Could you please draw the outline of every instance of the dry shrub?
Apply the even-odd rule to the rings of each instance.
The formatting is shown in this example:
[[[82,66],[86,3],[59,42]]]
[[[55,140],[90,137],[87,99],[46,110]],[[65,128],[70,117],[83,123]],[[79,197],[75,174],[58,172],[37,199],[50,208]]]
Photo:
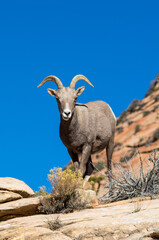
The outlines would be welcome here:
[[[106,202],[112,202],[126,199],[133,198],[139,196],[141,197],[146,196],[154,197],[158,195],[159,193],[159,156],[155,153],[154,153],[150,155],[148,159],[148,163],[145,162],[147,167],[146,169],[143,169],[143,161],[139,153],[139,164],[138,168],[139,170],[138,174],[137,171],[133,169],[133,168],[129,162],[127,162],[127,167],[125,168],[122,167],[121,164],[116,164],[118,171],[116,172],[116,176],[110,173],[109,174],[111,177],[111,192],[110,194],[109,188],[109,184],[105,185],[106,191],[106,192],[99,200]],[[120,177],[115,177],[118,175]]]
[[[42,198],[41,202],[43,207],[43,211],[48,214],[53,213],[61,212],[65,213],[67,212],[71,212],[75,209],[81,209],[85,207],[85,203],[82,202],[78,189],[82,188],[83,182],[83,180],[80,172],[74,172],[69,169],[62,171],[62,168],[55,168],[50,170],[50,174],[48,176],[50,183],[51,181],[52,187],[52,191],[49,195]]]
[[[47,225],[50,230],[54,231],[62,227],[63,225],[59,217],[59,215],[56,219],[52,219],[47,221]]]

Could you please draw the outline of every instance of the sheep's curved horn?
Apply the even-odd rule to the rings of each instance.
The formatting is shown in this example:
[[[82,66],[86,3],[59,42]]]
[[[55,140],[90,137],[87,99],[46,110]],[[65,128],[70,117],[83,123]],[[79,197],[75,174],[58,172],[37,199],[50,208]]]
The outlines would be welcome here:
[[[42,86],[42,85],[48,81],[52,81],[56,83],[58,87],[58,89],[64,88],[63,87],[63,85],[59,78],[58,78],[55,76],[51,76],[53,75],[49,76],[44,79],[43,80],[38,86],[38,88]]]
[[[91,86],[94,87],[88,79],[83,75],[76,75],[72,80],[70,84],[70,88],[75,88],[76,83],[80,80],[84,80],[86,82]]]

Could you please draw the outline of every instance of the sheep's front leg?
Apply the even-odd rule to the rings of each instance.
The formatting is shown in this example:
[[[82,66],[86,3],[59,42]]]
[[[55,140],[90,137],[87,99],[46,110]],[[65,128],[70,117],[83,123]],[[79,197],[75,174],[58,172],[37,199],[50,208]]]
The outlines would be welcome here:
[[[82,176],[83,178],[84,176],[84,181],[83,188],[84,186],[89,179],[90,177],[89,175],[85,175],[86,171],[86,166],[89,160],[91,153],[91,146],[87,145],[83,147],[81,158],[80,163],[80,169]]]

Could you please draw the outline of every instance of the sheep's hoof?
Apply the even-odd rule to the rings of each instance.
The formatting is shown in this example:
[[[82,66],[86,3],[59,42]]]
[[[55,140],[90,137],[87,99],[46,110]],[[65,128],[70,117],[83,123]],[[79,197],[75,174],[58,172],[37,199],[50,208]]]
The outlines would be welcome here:
[[[87,175],[84,177],[83,189],[85,185],[87,183],[90,177],[91,176]]]

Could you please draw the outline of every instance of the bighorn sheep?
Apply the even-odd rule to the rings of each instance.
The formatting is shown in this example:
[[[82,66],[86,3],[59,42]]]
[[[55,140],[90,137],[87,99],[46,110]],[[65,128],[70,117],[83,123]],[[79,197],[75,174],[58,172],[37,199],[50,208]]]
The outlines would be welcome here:
[[[48,76],[40,83],[38,87],[42,86],[42,85],[48,81],[52,81],[56,83],[58,87],[58,90],[48,88],[47,90],[50,95],[56,97],[61,118],[60,129],[60,137],[63,143],[67,148],[69,154],[72,159],[74,164],[75,170],[80,169],[82,175],[86,182],[88,180],[94,168],[92,164],[91,154],[98,152],[106,148],[107,162],[107,167],[108,171],[111,171],[111,159],[113,151],[114,143],[114,139],[116,123],[116,119],[114,114],[112,110],[106,102],[100,101],[96,101],[90,102],[86,104],[80,104],[76,103],[77,97],[82,94],[85,88],[84,86],[80,87],[75,90],[75,85],[79,80],[83,80],[93,87],[91,83],[85,76],[81,75],[76,75],[72,80],[69,87],[64,87],[60,79],[55,76]],[[79,154],[81,154],[81,159],[79,163]]]

